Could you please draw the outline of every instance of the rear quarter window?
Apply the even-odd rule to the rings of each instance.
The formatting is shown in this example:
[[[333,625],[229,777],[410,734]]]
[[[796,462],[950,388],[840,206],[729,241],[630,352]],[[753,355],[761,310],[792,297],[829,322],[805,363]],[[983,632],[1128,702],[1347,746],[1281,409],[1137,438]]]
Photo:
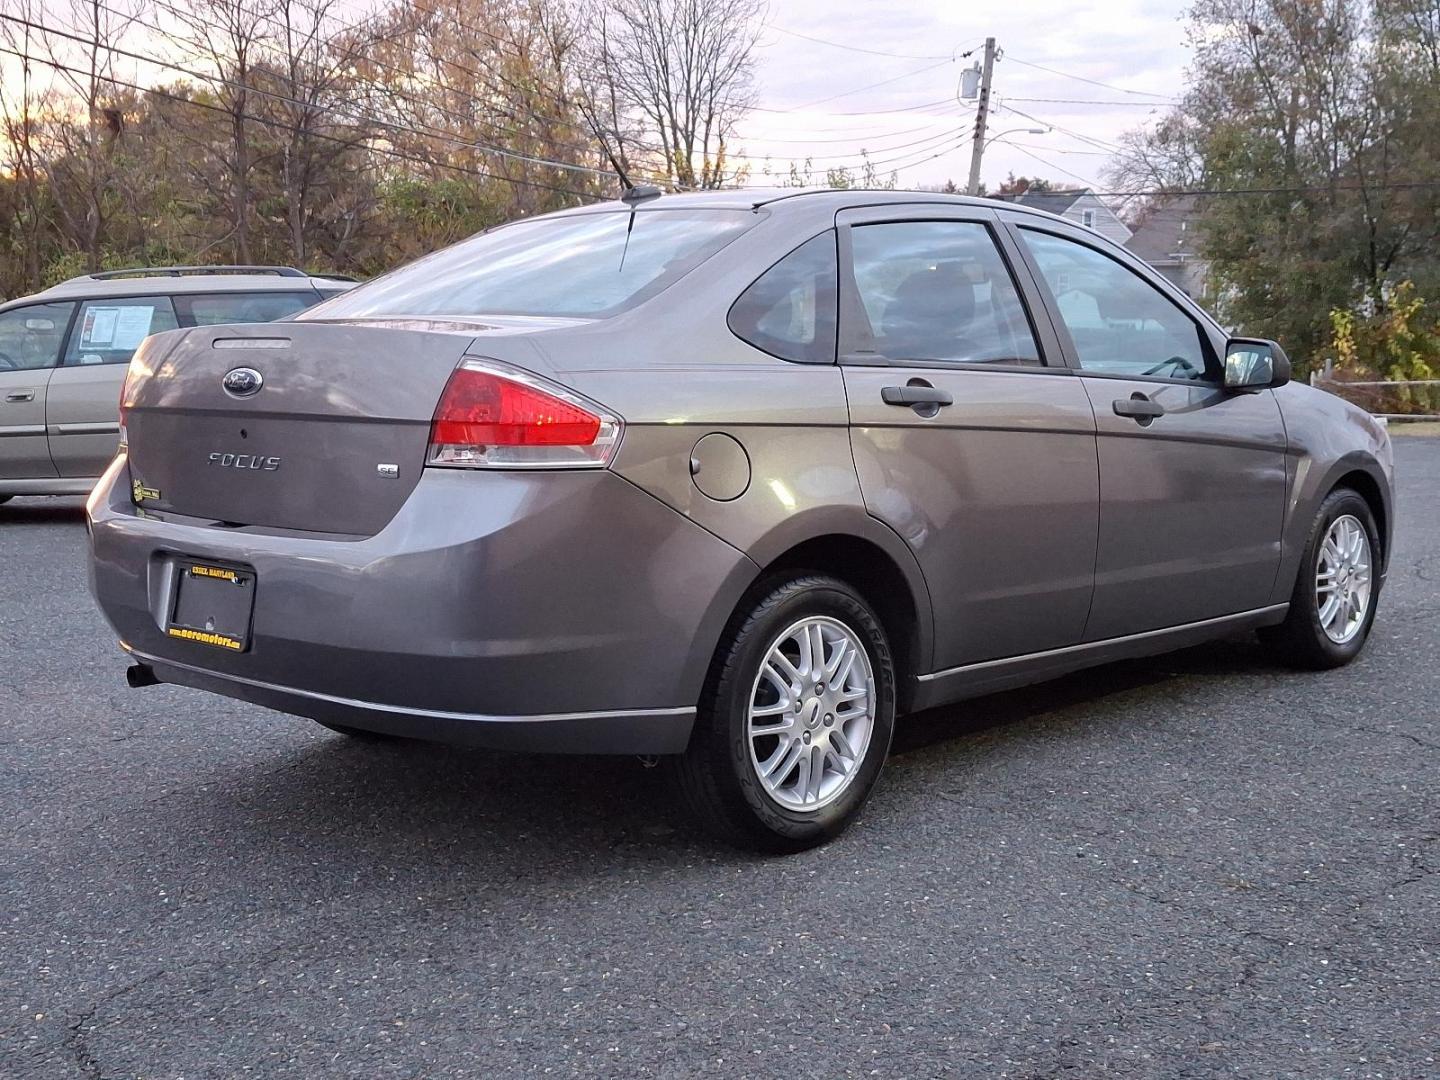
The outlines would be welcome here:
[[[835,234],[833,230],[814,237],[785,256],[751,284],[732,305],[727,320],[731,331],[749,344],[779,358],[798,363],[833,363],[835,359],[838,303],[838,278]]]

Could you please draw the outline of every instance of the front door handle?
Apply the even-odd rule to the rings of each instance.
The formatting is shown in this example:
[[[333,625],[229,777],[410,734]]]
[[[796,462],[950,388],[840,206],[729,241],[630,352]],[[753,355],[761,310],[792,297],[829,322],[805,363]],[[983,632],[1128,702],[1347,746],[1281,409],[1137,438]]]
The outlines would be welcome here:
[[[953,396],[950,392],[928,385],[912,385],[902,386],[889,386],[882,388],[882,399],[886,404],[898,406],[922,406],[926,405],[945,406],[953,404]]]
[[[1113,402],[1112,409],[1117,416],[1129,417],[1134,419],[1143,426],[1148,424],[1165,413],[1165,407],[1137,392],[1128,399],[1118,399]]]
[[[35,397],[35,390],[20,390],[6,393],[5,401],[10,403],[29,402],[33,401]]]

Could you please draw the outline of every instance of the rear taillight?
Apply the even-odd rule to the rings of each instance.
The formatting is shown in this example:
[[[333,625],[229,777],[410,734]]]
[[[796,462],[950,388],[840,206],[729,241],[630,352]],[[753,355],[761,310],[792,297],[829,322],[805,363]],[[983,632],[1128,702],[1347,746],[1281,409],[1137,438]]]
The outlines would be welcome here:
[[[127,414],[129,410],[128,401],[128,391],[130,380],[131,369],[127,367],[126,375],[123,381],[118,406],[119,438],[119,450],[128,450]]]
[[[593,467],[607,464],[619,440],[622,423],[592,402],[535,375],[488,360],[465,360],[451,375],[433,417],[427,465],[453,467],[547,468]]]

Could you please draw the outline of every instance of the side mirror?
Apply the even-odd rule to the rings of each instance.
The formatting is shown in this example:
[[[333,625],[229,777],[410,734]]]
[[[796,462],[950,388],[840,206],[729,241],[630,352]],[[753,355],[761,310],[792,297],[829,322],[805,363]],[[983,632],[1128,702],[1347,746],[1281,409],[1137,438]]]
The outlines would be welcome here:
[[[1291,365],[1283,349],[1275,342],[1261,339],[1233,338],[1228,341],[1225,359],[1224,384],[1227,389],[1251,390],[1281,386],[1290,381]]]

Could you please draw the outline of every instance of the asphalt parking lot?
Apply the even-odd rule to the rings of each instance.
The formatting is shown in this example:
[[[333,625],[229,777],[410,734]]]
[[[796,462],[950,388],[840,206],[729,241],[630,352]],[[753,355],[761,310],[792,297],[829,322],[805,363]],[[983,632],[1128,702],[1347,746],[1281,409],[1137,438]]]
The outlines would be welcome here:
[[[757,859],[714,847],[691,833],[657,773],[634,761],[495,756],[419,744],[356,744],[307,722],[179,688],[125,689],[124,662],[86,593],[79,501],[21,499],[0,510],[0,1077],[133,1078],[616,1075],[1111,1077],[1422,1077],[1440,1072],[1440,438],[1398,438],[1401,526],[1369,651],[1346,671],[1303,676],[1273,668],[1248,638],[1114,667],[907,720],[886,776],[860,823],[835,845],[791,859]]]

